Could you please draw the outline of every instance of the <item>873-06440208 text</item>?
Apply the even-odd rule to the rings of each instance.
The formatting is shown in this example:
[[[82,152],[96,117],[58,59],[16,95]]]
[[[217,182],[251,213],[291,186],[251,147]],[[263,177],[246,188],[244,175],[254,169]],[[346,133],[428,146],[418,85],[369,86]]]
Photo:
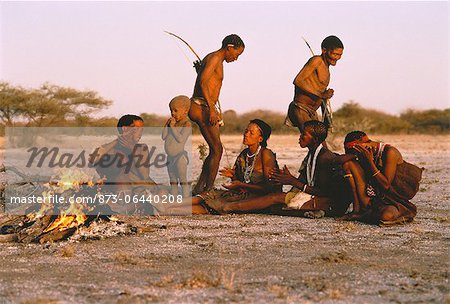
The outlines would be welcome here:
[[[176,196],[171,194],[156,195],[152,194],[139,194],[131,195],[122,193],[120,194],[97,194],[98,202],[103,204],[104,203],[115,203],[136,204],[140,203],[161,204],[165,204],[182,203],[183,198],[181,194]]]
[[[183,199],[182,195],[162,194],[164,195],[146,194],[134,194],[134,195],[123,193],[117,194],[96,194],[93,196],[79,196],[73,195],[69,197],[65,197],[55,194],[56,195],[38,196],[34,195],[26,197],[14,196],[10,196],[10,204],[40,204],[46,202],[54,204],[76,203],[79,204],[106,204],[110,203],[115,204],[117,203],[122,204],[141,204],[145,203],[156,204],[169,204],[182,203]]]

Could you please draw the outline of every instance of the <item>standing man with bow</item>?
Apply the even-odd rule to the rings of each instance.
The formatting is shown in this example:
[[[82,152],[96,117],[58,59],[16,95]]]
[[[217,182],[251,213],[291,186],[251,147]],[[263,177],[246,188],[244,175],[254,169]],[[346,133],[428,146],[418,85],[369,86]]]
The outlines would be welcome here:
[[[203,164],[202,170],[198,182],[193,190],[193,194],[198,194],[212,189],[218,171],[223,149],[220,137],[220,132],[219,128],[223,123],[220,111],[219,97],[223,79],[223,61],[229,63],[237,60],[239,56],[243,53],[245,46],[241,38],[238,35],[232,34],[224,38],[220,49],[209,54],[202,60],[193,64],[197,72],[197,76],[191,101],[191,107],[189,113],[189,118],[199,126],[201,132],[209,147],[209,154]]]
[[[289,126],[293,126],[298,128],[300,132],[303,132],[305,121],[318,120],[317,111],[321,106],[324,118],[323,122],[331,129],[331,117],[327,107],[327,100],[333,96],[335,90],[327,88],[330,81],[330,73],[329,69],[330,65],[335,66],[337,62],[342,57],[344,47],[342,42],[337,36],[328,36],[322,42],[321,47],[322,51],[321,55],[315,56],[309,45],[305,40],[313,55],[304,66],[297,75],[294,80],[294,97],[289,106],[285,124]]]

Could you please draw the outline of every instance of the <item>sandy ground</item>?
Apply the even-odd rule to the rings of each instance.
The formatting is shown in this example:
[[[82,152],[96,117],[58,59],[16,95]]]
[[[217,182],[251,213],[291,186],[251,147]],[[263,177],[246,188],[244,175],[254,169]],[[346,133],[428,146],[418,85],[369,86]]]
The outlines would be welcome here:
[[[153,228],[152,232],[131,236],[114,237],[96,241],[66,242],[42,245],[0,244],[0,303],[142,303],[153,302],[176,303],[226,303],[230,302],[265,303],[450,303],[449,279],[450,273],[450,210],[449,177],[450,136],[411,135],[407,136],[376,136],[399,148],[406,160],[426,168],[420,191],[413,201],[418,207],[418,216],[414,222],[403,226],[384,228],[356,223],[344,223],[329,219],[311,220],[302,218],[261,215],[246,215],[126,218],[129,222]],[[268,145],[277,153],[280,165],[286,164],[295,171],[306,153],[298,148],[296,136],[273,136]],[[239,136],[223,136],[227,154],[222,161],[223,165],[233,161],[241,146]],[[197,161],[193,166],[194,177],[198,174],[200,166]],[[332,142],[341,143],[343,138],[335,138]],[[194,138],[194,147],[200,142],[200,138]]]

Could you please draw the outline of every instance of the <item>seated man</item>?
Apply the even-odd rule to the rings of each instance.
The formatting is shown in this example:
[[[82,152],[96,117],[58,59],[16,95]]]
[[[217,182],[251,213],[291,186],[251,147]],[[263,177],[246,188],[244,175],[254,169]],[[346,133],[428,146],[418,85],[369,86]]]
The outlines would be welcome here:
[[[129,114],[121,117],[118,122],[117,127],[119,135],[117,139],[98,148],[90,155],[89,162],[96,170],[100,177],[106,179],[104,188],[109,192],[121,195],[132,195],[142,193],[146,190],[156,193],[162,190],[150,177],[150,160],[149,149],[147,145],[138,143],[142,135],[144,124],[143,119],[138,116]]]
[[[286,166],[281,170],[273,170],[270,175],[271,180],[284,185],[293,185],[292,189],[286,193],[277,193],[271,194],[261,197],[230,203],[223,206],[219,211],[223,213],[240,212],[247,212],[257,210],[261,210],[272,207],[271,213],[283,215],[303,215],[309,217],[316,218],[335,213],[342,214],[346,211],[347,206],[341,203],[340,197],[335,196],[333,181],[334,172],[333,168],[337,161],[337,156],[321,145],[327,136],[327,128],[325,124],[315,120],[305,122],[304,126],[304,130],[299,139],[299,143],[302,148],[307,147],[309,151],[299,170],[300,174],[297,179],[290,173]],[[217,210],[215,206],[212,207]]]

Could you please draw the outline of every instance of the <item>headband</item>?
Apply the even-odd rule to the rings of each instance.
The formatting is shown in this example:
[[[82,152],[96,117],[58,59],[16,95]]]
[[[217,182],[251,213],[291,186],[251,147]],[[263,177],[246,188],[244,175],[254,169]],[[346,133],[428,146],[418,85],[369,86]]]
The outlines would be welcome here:
[[[356,145],[360,143],[366,143],[370,141],[367,135],[365,135],[358,139],[354,140],[350,142],[344,143],[345,150],[346,149],[351,149]]]

